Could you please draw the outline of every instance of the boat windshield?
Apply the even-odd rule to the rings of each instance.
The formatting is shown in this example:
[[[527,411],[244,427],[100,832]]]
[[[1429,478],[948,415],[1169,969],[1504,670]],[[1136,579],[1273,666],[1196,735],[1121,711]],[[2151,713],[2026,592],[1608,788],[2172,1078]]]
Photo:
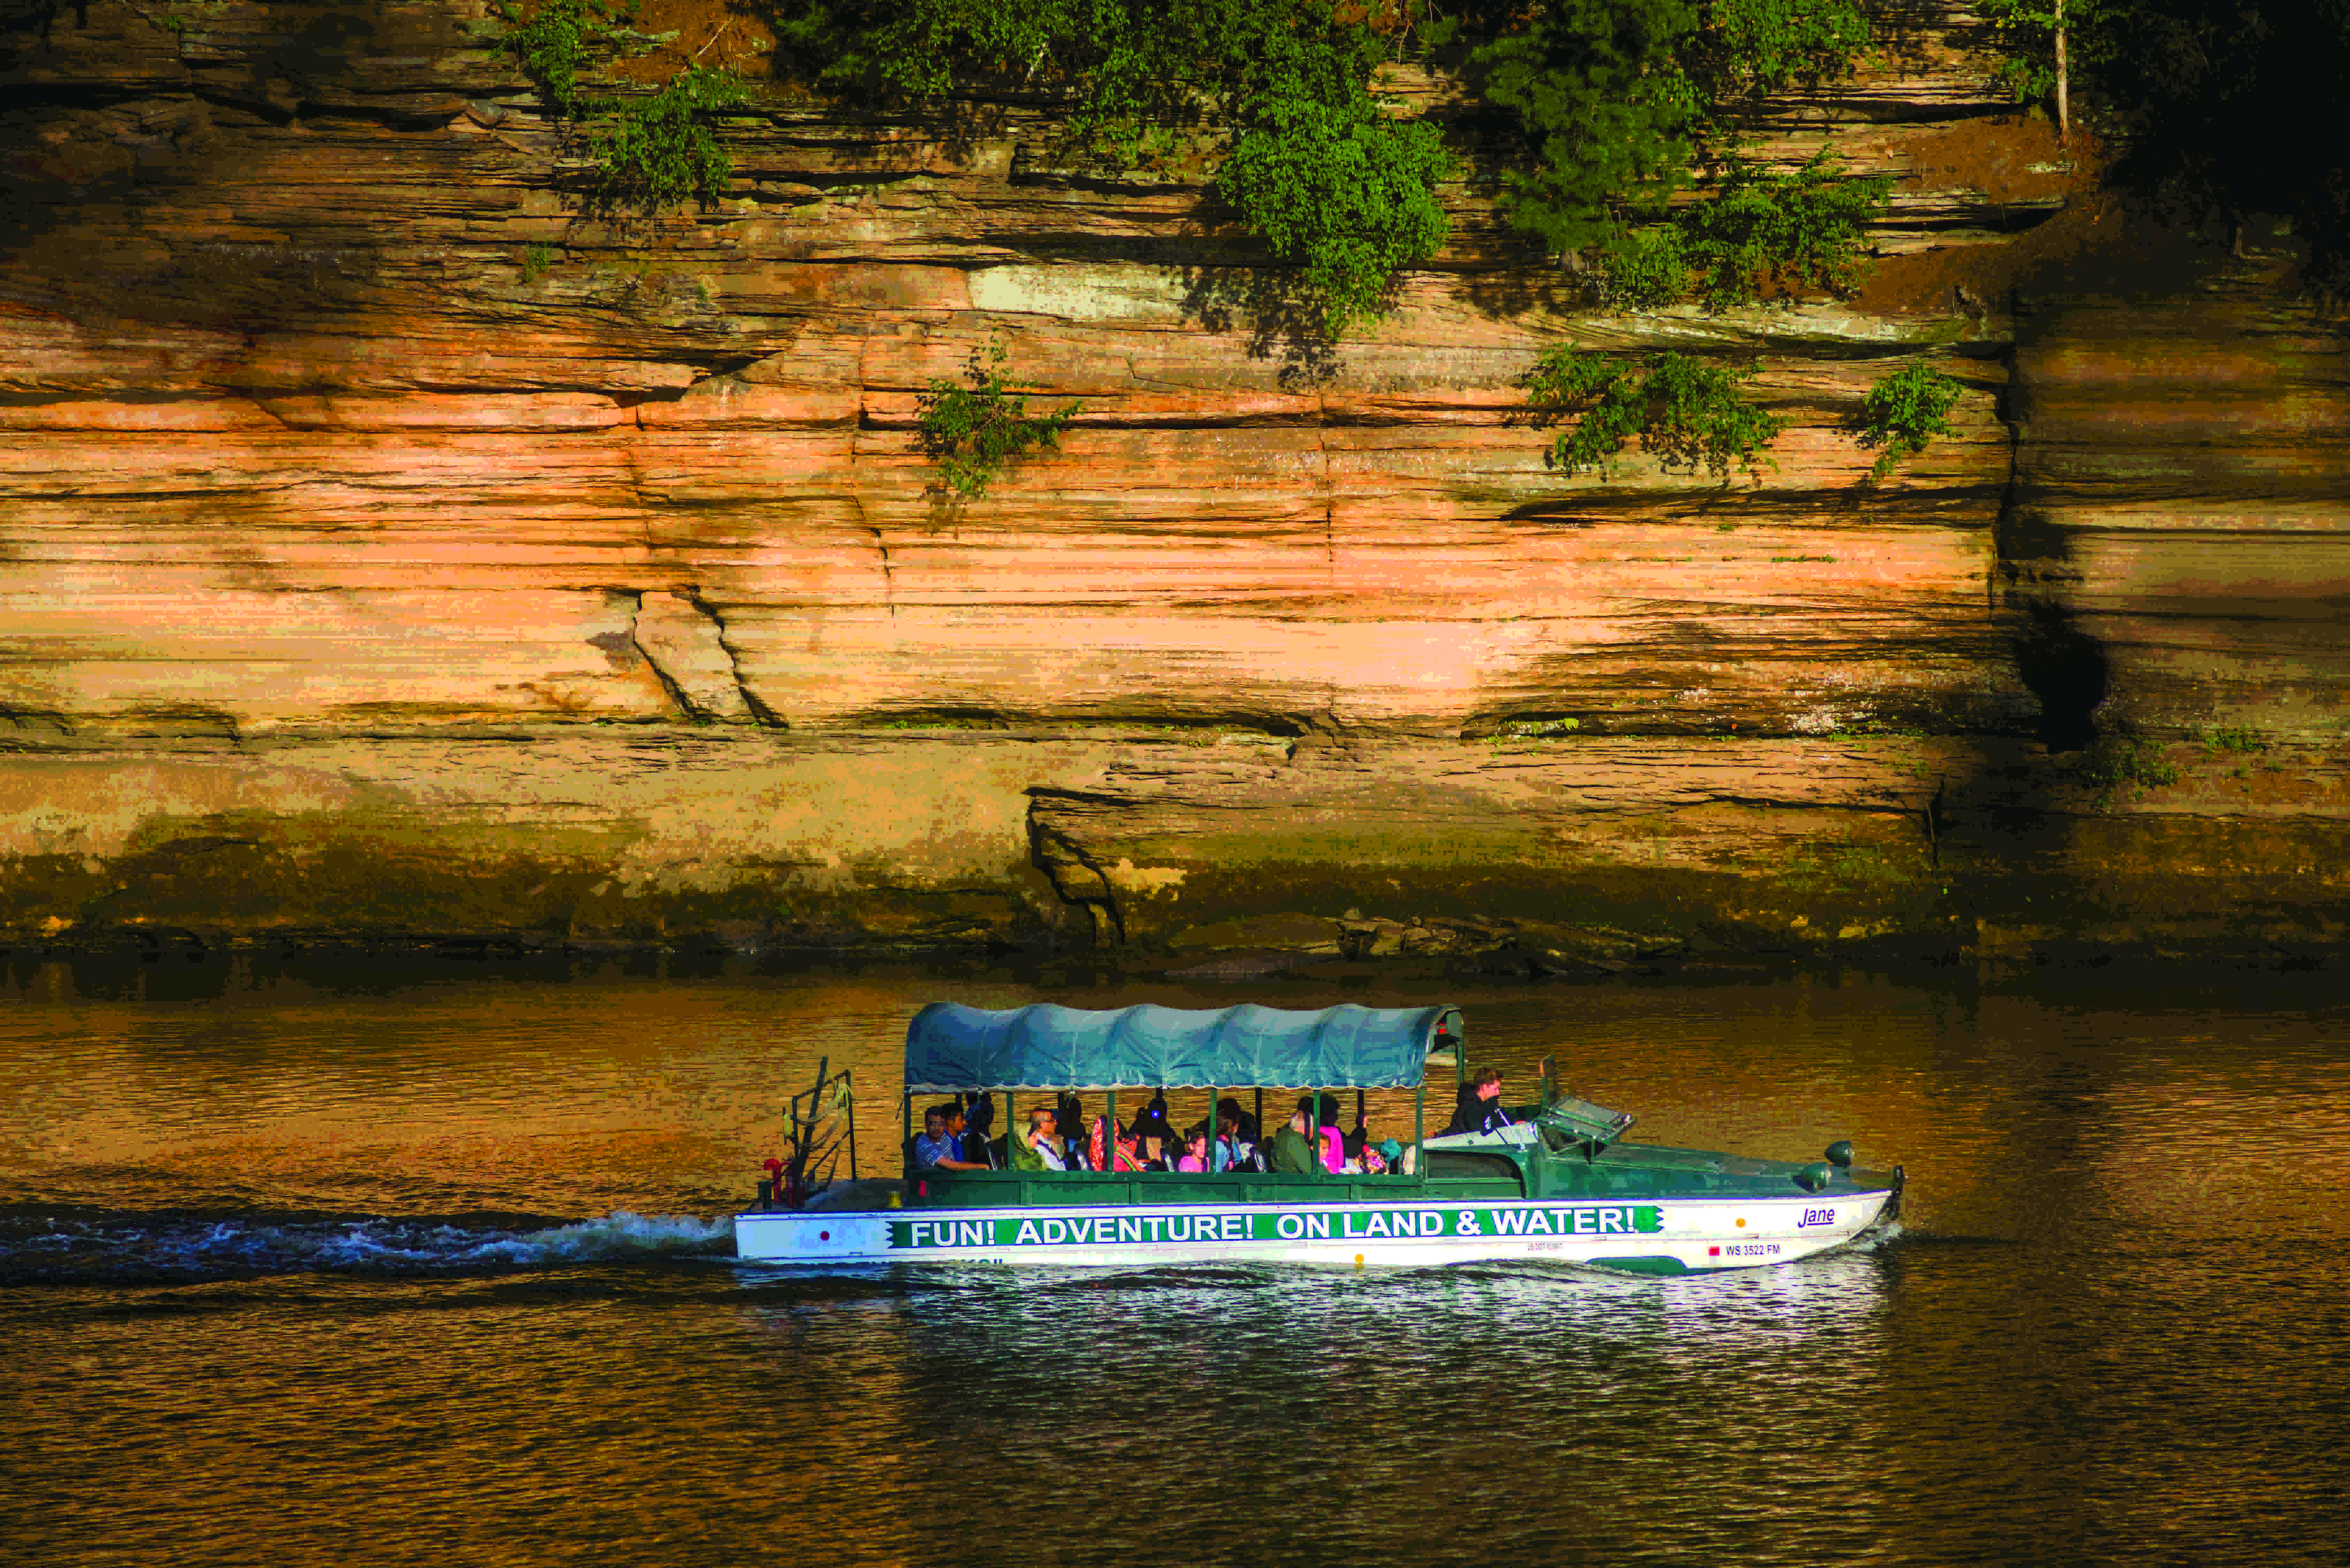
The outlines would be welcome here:
[[[1581,1154],[1586,1138],[1559,1123],[1544,1121],[1538,1124],[1546,1150],[1555,1155]]]

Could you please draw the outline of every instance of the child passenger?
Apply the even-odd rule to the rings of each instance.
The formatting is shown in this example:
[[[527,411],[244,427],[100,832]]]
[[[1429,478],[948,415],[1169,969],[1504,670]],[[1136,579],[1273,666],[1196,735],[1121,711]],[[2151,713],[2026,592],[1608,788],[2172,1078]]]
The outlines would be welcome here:
[[[1178,1161],[1177,1168],[1180,1172],[1203,1174],[1208,1172],[1209,1138],[1205,1124],[1197,1124],[1186,1133],[1185,1151]]]

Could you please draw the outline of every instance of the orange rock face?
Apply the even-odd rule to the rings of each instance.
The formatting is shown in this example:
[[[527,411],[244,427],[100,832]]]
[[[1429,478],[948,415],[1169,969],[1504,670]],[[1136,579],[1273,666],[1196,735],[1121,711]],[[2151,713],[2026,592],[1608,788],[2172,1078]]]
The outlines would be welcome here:
[[[2283,255],[2133,271],[2124,222],[2077,203],[2031,234],[2075,183],[1928,7],[1869,76],[1781,112],[1768,154],[1800,160],[1828,136],[1859,171],[1900,176],[1860,301],[1605,317],[1457,188],[1454,243],[1362,337],[1315,346],[1249,314],[1253,260],[1192,185],[1110,182],[1055,168],[1042,109],[1000,109],[976,130],[857,116],[776,88],[724,131],[738,178],[716,210],[625,230],[577,217],[557,142],[476,4],[393,4],[304,32],[316,9],[227,0],[170,32],[116,0],[0,42],[9,221],[0,286],[0,929],[65,940],[122,929],[933,943],[1103,939],[1147,947],[1356,946],[1384,919],[1399,951],[1508,951],[1540,968],[1693,942],[2006,950],[2072,929],[2326,942],[2339,880],[2346,389],[2340,343],[2274,286]],[[1716,352],[1758,365],[1750,393],[1789,421],[1759,477],[1671,472],[1635,450],[1605,477],[1551,471],[1516,382],[1544,347]],[[999,336],[1035,410],[1082,405],[1065,438],[962,501],[920,452],[917,398]],[[1919,357],[1965,383],[1950,433],[1875,484],[1851,421],[1870,382]],[[1492,134],[1440,80],[1399,71],[1389,86],[1466,143]]]

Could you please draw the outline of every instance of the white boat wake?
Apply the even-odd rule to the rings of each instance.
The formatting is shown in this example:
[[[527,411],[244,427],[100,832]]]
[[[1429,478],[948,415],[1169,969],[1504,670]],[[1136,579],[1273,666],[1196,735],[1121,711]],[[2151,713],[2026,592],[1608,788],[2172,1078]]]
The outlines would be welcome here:
[[[288,1220],[227,1219],[184,1221],[114,1217],[15,1223],[0,1240],[0,1281],[119,1280],[132,1277],[185,1280],[306,1272],[432,1272],[730,1255],[733,1248],[731,1220],[616,1212],[599,1218],[538,1229],[516,1229],[432,1220]]]

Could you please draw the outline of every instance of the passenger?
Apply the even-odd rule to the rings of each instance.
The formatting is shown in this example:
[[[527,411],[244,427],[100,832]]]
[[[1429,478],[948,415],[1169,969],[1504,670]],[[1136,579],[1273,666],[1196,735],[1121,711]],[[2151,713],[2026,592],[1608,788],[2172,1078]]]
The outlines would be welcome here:
[[[1014,1142],[1011,1153],[1011,1164],[1014,1169],[1062,1171],[1067,1168],[1065,1147],[1055,1133],[1055,1112],[1049,1108],[1038,1107],[1031,1111],[1029,1129]]]
[[[1173,1168],[1168,1154],[1168,1139],[1147,1126],[1137,1140],[1138,1168],[1147,1172],[1166,1172]]]
[[[976,1168],[993,1168],[993,1160],[984,1135],[971,1129],[967,1124],[962,1105],[959,1100],[949,1102],[943,1108],[947,1123],[947,1134],[956,1160]]]
[[[1059,1096],[1056,1108],[1056,1128],[1062,1132],[1069,1156],[1069,1169],[1087,1168],[1082,1131],[1086,1126],[1081,1099],[1073,1092],[1066,1092]]]
[[[1247,1112],[1235,1097],[1227,1096],[1219,1100],[1216,1110],[1221,1130],[1222,1124],[1229,1120],[1239,1141],[1253,1145],[1260,1140],[1260,1131],[1255,1116]]]
[[[1177,1168],[1181,1173],[1203,1174],[1209,1171],[1209,1140],[1207,1127],[1203,1124],[1194,1124],[1185,1134],[1185,1151],[1178,1160]]]
[[[1403,1152],[1398,1140],[1388,1137],[1374,1147],[1367,1147],[1364,1156],[1365,1170],[1369,1174],[1394,1174]]]
[[[1513,1119],[1500,1104],[1501,1078],[1499,1072],[1489,1067],[1482,1070],[1459,1089],[1455,1115],[1440,1137],[1466,1133],[1488,1133],[1513,1124]]]
[[[913,1161],[917,1171],[988,1169],[988,1165],[963,1159],[950,1132],[950,1106],[934,1106],[925,1111],[925,1132],[913,1139]]]
[[[1255,1147],[1253,1139],[1241,1137],[1239,1120],[1222,1107],[1234,1106],[1234,1102],[1228,1099],[1221,1102],[1218,1114],[1218,1132],[1215,1168],[1223,1170],[1256,1168],[1253,1160]]]
[[[1362,1125],[1358,1124],[1355,1131],[1346,1136],[1343,1141],[1343,1172],[1349,1174],[1366,1174],[1368,1170],[1366,1156],[1368,1148],[1367,1132]]]
[[[992,1093],[974,1093],[967,1095],[965,1157],[973,1159],[985,1158],[993,1168],[1002,1168],[1003,1157],[993,1133],[995,1106]]]
[[[1300,1106],[1284,1127],[1274,1137],[1269,1161],[1270,1169],[1276,1173],[1308,1174],[1315,1167],[1314,1145],[1309,1136],[1312,1118],[1308,1102],[1301,1100]]]
[[[1167,1143],[1174,1142],[1174,1130],[1166,1118],[1166,1107],[1163,1097],[1155,1097],[1149,1106],[1136,1116],[1128,1130],[1128,1137],[1139,1141],[1145,1134],[1155,1136]]]
[[[1336,1096],[1326,1094],[1318,1097],[1318,1135],[1324,1168],[1332,1174],[1342,1173],[1345,1164],[1344,1136],[1337,1125],[1339,1111]]]

